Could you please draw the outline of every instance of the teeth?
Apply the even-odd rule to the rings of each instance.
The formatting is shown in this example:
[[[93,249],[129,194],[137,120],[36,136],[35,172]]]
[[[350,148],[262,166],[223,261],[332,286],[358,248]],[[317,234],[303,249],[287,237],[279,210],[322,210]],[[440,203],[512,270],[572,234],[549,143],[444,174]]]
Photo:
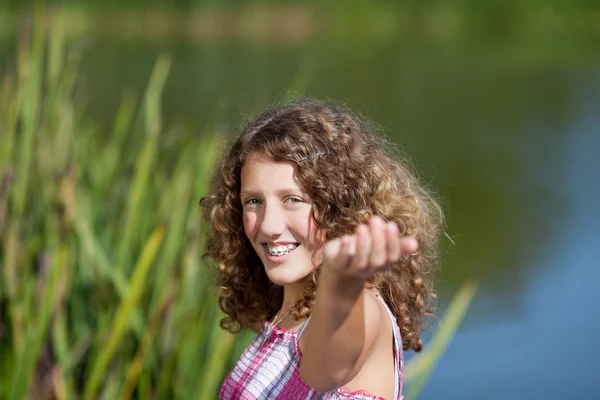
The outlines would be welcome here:
[[[273,248],[268,245],[266,245],[267,251],[272,255],[282,256],[281,255],[287,254],[297,248],[297,245],[278,246]]]

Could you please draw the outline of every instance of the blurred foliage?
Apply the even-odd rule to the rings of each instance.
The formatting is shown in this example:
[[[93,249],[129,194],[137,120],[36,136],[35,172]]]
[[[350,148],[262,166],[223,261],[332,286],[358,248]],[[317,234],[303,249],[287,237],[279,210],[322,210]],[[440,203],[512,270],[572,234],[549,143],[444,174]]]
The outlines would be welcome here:
[[[204,192],[214,155],[216,135],[209,127],[200,139],[182,136],[176,148],[162,146],[167,135],[172,141],[178,132],[165,132],[161,119],[160,94],[170,68],[170,57],[162,56],[157,62],[145,93],[138,103],[136,94],[126,92],[110,132],[99,132],[93,122],[81,114],[82,108],[71,99],[79,55],[65,52],[60,26],[53,29],[47,41],[36,23],[32,36],[22,36],[14,68],[3,75],[0,87],[0,234],[1,240],[0,255],[0,398],[74,398],[78,392],[88,399],[126,397],[132,394],[143,397],[209,398],[214,386],[203,384],[207,376],[222,375],[229,360],[232,336],[215,329],[215,324],[207,323],[218,317],[207,269],[201,267],[202,230],[197,202]],[[220,358],[201,364],[208,352],[221,348]]]
[[[225,37],[262,38],[266,40],[297,39],[312,36],[379,38],[424,36],[442,39],[479,40],[483,37],[501,40],[546,38],[562,41],[571,38],[600,37],[600,2],[591,0],[575,0],[567,2],[559,0],[440,0],[418,1],[413,0],[368,2],[363,0],[349,3],[339,0],[326,2],[310,1],[173,0],[168,2],[163,0],[40,0],[36,2],[52,6],[53,10],[63,10],[57,17],[65,23],[68,34],[98,33],[105,35],[125,37],[138,36],[163,37]],[[0,32],[13,30],[23,14],[35,1],[7,0],[0,5],[5,12],[0,18]]]
[[[573,0],[567,3],[560,0],[478,0],[429,0],[425,1],[413,0],[382,0],[376,3],[383,5],[392,5],[416,9],[425,8],[435,4],[453,7],[462,7],[476,9],[485,9],[494,8],[498,9],[525,8],[532,6],[568,8],[577,7],[598,7],[596,0]],[[180,7],[194,7],[210,5],[236,5],[252,3],[259,4],[318,4],[317,0],[283,0],[279,1],[271,0],[174,0],[167,1],[162,0],[45,0],[44,4],[59,6],[109,6],[125,7],[129,6],[138,7],[157,5],[166,5]],[[3,6],[9,8],[16,8],[33,3],[37,0],[4,0]],[[352,3],[349,7],[364,6],[373,7],[373,2],[365,0],[359,0]],[[349,6],[345,0],[331,0],[329,4],[339,6],[344,5]]]

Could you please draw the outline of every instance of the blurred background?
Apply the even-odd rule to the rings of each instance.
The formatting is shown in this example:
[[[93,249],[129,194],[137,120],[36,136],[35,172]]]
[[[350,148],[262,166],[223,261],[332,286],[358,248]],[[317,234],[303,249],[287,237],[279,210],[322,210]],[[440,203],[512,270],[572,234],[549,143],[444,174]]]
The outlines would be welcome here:
[[[204,229],[198,207],[221,143],[240,129],[247,117],[276,102],[303,95],[345,101],[352,109],[381,125],[388,137],[408,154],[426,182],[442,199],[448,224],[438,285],[442,303],[440,317],[465,280],[478,282],[477,291],[462,322],[438,363],[431,365],[419,399],[522,399],[597,398],[600,316],[597,310],[600,269],[600,3],[592,0],[470,0],[388,1],[90,0],[38,1],[3,0],[0,6],[0,390],[0,398],[149,398],[212,399],[232,364],[253,337],[248,331],[234,337],[221,331],[210,271],[201,260]],[[426,334],[426,346],[438,328]]]

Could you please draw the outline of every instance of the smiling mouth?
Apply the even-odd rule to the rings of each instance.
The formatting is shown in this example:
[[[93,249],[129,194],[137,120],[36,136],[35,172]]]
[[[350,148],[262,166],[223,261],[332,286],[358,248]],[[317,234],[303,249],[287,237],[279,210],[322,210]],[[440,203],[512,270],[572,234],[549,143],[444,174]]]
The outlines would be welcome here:
[[[290,253],[298,247],[299,247],[299,244],[280,245],[278,246],[271,246],[268,244],[264,244],[265,247],[269,255],[274,256],[282,256]]]

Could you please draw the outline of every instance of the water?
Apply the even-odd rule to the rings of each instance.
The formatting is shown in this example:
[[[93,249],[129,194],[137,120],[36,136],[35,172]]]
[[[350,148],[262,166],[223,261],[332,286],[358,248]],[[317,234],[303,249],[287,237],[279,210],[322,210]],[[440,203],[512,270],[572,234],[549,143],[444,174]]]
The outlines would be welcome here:
[[[403,146],[432,188],[438,191],[448,215],[447,233],[456,241],[456,247],[447,242],[438,286],[446,303],[464,279],[472,276],[480,281],[480,289],[463,325],[424,389],[422,398],[549,399],[568,398],[594,398],[593,378],[598,376],[600,314],[595,310],[600,272],[600,212],[597,204],[600,193],[600,63],[591,52],[573,52],[574,44],[542,48],[499,45],[447,46],[434,43],[401,43],[389,41],[351,43],[327,40],[289,45],[254,44],[239,42],[207,43],[153,43],[100,40],[91,42],[83,58],[77,94],[87,102],[87,112],[96,118],[101,129],[109,127],[123,91],[128,86],[141,94],[158,53],[167,52],[174,56],[174,67],[163,99],[169,138],[179,133],[169,129],[183,122],[198,136],[208,125],[227,133],[240,125],[242,116],[283,97],[290,85],[310,96],[343,100],[358,111],[381,124],[391,138]],[[11,48],[4,43],[0,48],[6,54]]]
[[[600,244],[598,230],[600,215],[597,198],[600,194],[600,113],[600,76],[596,73],[582,74],[572,79],[569,102],[573,109],[560,126],[561,139],[538,144],[546,162],[533,163],[526,171],[531,180],[558,197],[554,207],[544,204],[542,213],[531,205],[527,211],[540,215],[546,226],[538,225],[540,229],[556,231],[542,240],[537,251],[526,251],[531,241],[523,242],[524,263],[518,269],[527,270],[526,276],[516,276],[512,272],[503,273],[495,286],[485,285],[472,312],[423,392],[423,398],[456,398],[488,398],[551,399],[566,398],[589,399],[598,398],[595,381],[598,376],[597,361],[600,356],[597,334],[600,327],[600,316],[596,309],[598,284],[600,280]],[[548,137],[546,130],[541,137]]]

